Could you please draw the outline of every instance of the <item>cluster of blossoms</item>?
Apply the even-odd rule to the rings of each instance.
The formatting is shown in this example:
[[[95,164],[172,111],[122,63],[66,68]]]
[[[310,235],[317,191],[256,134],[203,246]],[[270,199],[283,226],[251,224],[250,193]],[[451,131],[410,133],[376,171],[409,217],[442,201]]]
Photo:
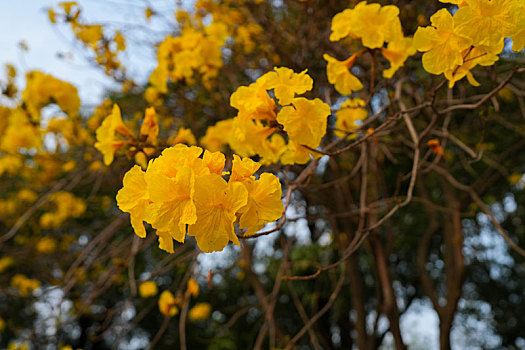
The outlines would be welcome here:
[[[42,228],[57,228],[61,226],[66,219],[73,217],[80,217],[86,211],[86,205],[83,199],[77,197],[71,193],[63,191],[60,191],[49,195],[49,202],[53,208],[52,210],[43,214],[40,218],[40,224]]]
[[[146,92],[146,97],[149,101],[156,99],[158,93],[164,94],[167,93],[167,85],[168,79],[174,82],[183,80],[188,84],[193,84],[195,77],[195,72],[201,73],[203,82],[209,82],[210,79],[217,76],[219,68],[223,65],[221,48],[225,43],[228,36],[227,26],[219,22],[214,22],[200,31],[195,29],[189,25],[184,27],[180,36],[174,37],[168,35],[159,46],[157,54],[158,65],[151,75],[149,80],[151,85]]]
[[[80,42],[89,50],[93,53],[94,59],[100,66],[104,67],[106,74],[114,76],[118,74],[123,75],[124,69],[118,57],[119,53],[126,50],[126,45],[124,36],[117,30],[109,35],[103,25],[82,23],[81,14],[82,10],[76,1],[63,1],[58,4],[58,9],[48,8],[48,16],[51,23],[55,24],[60,20],[69,24],[73,33],[79,42]]]
[[[38,150],[42,148],[42,140],[46,131],[40,127],[41,109],[51,104],[56,104],[70,120],[78,117],[80,102],[77,89],[72,85],[47,74],[37,71],[31,71],[26,74],[26,87],[21,94],[21,103],[13,107],[0,106],[0,173],[16,173],[23,167],[25,155],[19,150]],[[16,70],[11,66],[7,66],[8,80],[6,85],[2,87],[3,91],[10,93],[16,92],[16,88],[10,87],[16,76]],[[77,125],[69,130],[70,139],[77,138],[81,126]]]
[[[511,38],[513,42],[512,50],[519,52],[525,47],[525,3],[521,0],[439,0],[443,2],[458,5],[459,9],[453,15],[446,9],[439,10],[430,18],[431,26],[419,27],[414,36],[414,45],[418,51],[424,52],[422,60],[424,69],[430,73],[438,75],[443,73],[448,80],[450,88],[459,80],[466,77],[471,84],[475,86],[479,85],[470,71],[477,65],[488,66],[493,65],[499,58],[498,56],[504,48],[504,38]]]
[[[355,39],[360,41],[364,49],[341,61],[327,54],[323,55],[327,63],[327,74],[329,82],[334,85],[336,90],[343,95],[349,95],[354,91],[360,91],[363,87],[361,82],[350,70],[358,57],[364,53],[379,51],[390,63],[390,68],[383,71],[383,77],[390,79],[399,68],[403,66],[406,59],[415,53],[411,37],[404,37],[399,17],[399,8],[394,5],[382,6],[376,3],[368,4],[363,0],[352,9],[347,9],[335,15],[332,21],[330,40],[337,41],[347,38]]]
[[[29,278],[24,275],[20,274],[16,274],[16,275],[12,277],[11,284],[13,287],[17,288],[20,294],[20,295],[24,297],[29,295],[35,290],[40,287],[40,282],[37,280]]]
[[[117,193],[117,204],[122,211],[130,213],[131,223],[138,237],[146,237],[146,232],[143,221],[147,222],[155,229],[159,239],[159,247],[169,252],[173,252],[173,240],[183,243],[186,235],[194,236],[200,249],[204,252],[220,251],[231,241],[239,246],[239,240],[234,230],[234,224],[238,223],[240,229],[246,229],[245,235],[249,235],[262,228],[265,224],[276,220],[281,217],[283,209],[281,198],[282,192],[279,180],[273,174],[262,173],[257,180],[254,175],[261,165],[248,158],[242,159],[235,155],[228,181],[224,180],[225,158],[223,153],[204,151],[199,147],[180,144],[164,150],[159,157],[150,161],[145,172],[139,166],[135,166],[126,173],[123,180],[123,188]]]
[[[158,45],[157,57],[158,65],[150,76],[149,81],[151,85],[145,92],[145,98],[151,103],[158,102],[159,95],[168,93],[167,84],[168,80],[175,82],[183,81],[191,86],[198,78],[206,88],[211,89],[212,79],[216,77],[223,64],[223,54],[222,49],[225,45],[228,38],[233,39],[234,43],[243,47],[244,53],[250,53],[255,47],[253,37],[262,33],[262,29],[259,25],[248,22],[244,15],[224,4],[206,0],[195,3],[196,11],[192,17],[188,12],[180,10],[176,13],[176,17],[181,27],[181,33],[176,37],[169,35]],[[204,19],[211,14],[213,20],[208,26],[204,24]]]
[[[358,135],[354,134],[349,134],[359,127],[359,123],[368,117],[368,112],[365,108],[365,101],[359,98],[352,98],[347,100],[341,104],[341,108],[335,113],[336,115],[335,131],[334,133],[337,137],[341,138],[345,137],[349,139],[354,138]]]
[[[26,74],[26,87],[22,94],[22,98],[33,120],[39,120],[40,116],[40,110],[51,103],[57,104],[63,112],[70,116],[77,116],[80,106],[80,100],[76,87],[69,83],[58,79],[50,75],[37,71],[31,71]]]
[[[216,147],[221,144],[218,134],[220,130],[229,128],[230,132],[223,135],[222,140],[229,143],[230,147],[238,154],[244,157],[259,155],[263,164],[267,164],[280,162],[284,164],[304,164],[311,160],[310,150],[304,146],[315,148],[319,146],[322,139],[326,132],[327,118],[331,113],[330,106],[317,98],[312,100],[296,96],[311,90],[314,82],[306,72],[297,73],[287,67],[280,67],[263,75],[249,86],[241,86],[232,94],[230,100],[231,106],[238,110],[238,114],[233,120],[220,122],[210,129],[202,140],[206,146]],[[273,90],[274,99],[269,94],[268,90]]]
[[[146,108],[140,129],[137,135],[124,123],[119,106],[114,103],[111,113],[104,118],[96,130],[96,139],[95,148],[99,150],[103,155],[105,164],[110,165],[113,161],[116,151],[122,148],[127,149],[129,157],[134,156],[136,163],[145,169],[147,166],[147,159],[155,153],[159,144],[158,136],[159,134],[159,126],[157,113],[153,107]],[[181,127],[171,136],[167,140],[170,145],[180,143],[195,144],[196,140],[191,130]]]

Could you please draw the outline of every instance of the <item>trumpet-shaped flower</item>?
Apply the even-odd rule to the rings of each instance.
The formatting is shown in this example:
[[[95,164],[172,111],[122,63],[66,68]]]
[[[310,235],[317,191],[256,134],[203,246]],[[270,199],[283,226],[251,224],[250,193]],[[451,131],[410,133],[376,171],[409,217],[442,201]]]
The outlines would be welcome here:
[[[194,307],[189,310],[188,315],[189,319],[193,321],[201,321],[206,320],[210,317],[211,311],[212,309],[210,304],[208,303],[197,303]]]
[[[365,103],[362,99],[350,99],[341,105],[341,109],[336,112],[336,118],[337,118],[335,126],[337,130],[333,133],[338,137],[342,138],[348,133],[354,131],[358,126],[357,122],[365,119],[368,115],[368,111],[363,108]],[[348,135],[348,139],[353,138],[354,135]]]
[[[130,214],[131,224],[138,237],[145,238],[146,233],[143,222],[144,220],[146,207],[149,205],[149,195],[147,189],[147,184],[145,178],[145,174],[138,165],[136,165],[124,175],[123,182],[123,188],[118,191],[116,198],[118,207],[123,211]]]
[[[313,81],[311,77],[307,74],[307,70],[305,70],[300,73],[296,73],[291,69],[284,67],[274,68],[274,70],[263,75],[259,80],[266,90],[274,89],[275,97],[276,97],[280,105],[289,105],[296,94],[302,94],[312,89]]]
[[[488,66],[492,65],[499,59],[498,54],[503,50],[504,44],[503,38],[499,43],[492,46],[480,45],[464,52],[464,63],[459,67],[445,71],[445,76],[449,81],[449,87],[451,88],[454,86],[455,82],[460,80],[466,76],[470,84],[474,86],[479,86],[479,83],[474,78],[470,71],[477,65]]]
[[[310,100],[303,98],[296,98],[292,100],[292,106],[286,106],[282,108],[277,117],[277,121],[282,124],[290,139],[297,143],[314,148],[319,146],[320,142],[326,131],[327,118],[330,114],[330,106],[318,99]]]
[[[458,34],[468,38],[472,40],[473,45],[477,46],[480,45],[493,46],[498,44],[502,38],[511,36],[515,27],[516,17],[521,15],[513,5],[513,0],[466,0],[468,6],[461,7],[455,14],[454,17]],[[525,14],[521,13],[522,18]]]
[[[283,205],[281,200],[282,192],[281,186],[279,180],[275,175],[267,173],[263,173],[258,180],[250,179],[243,183],[248,191],[248,203],[241,211],[243,212],[240,218],[240,228],[248,228],[244,235],[251,235],[263,227],[267,223],[272,222],[280,218],[283,212]]]
[[[445,9],[441,9],[431,17],[431,22],[432,26],[426,27],[419,27],[414,36],[414,46],[419,51],[424,52],[422,60],[423,66],[426,71],[433,74],[440,74],[450,69],[454,69],[463,63],[462,51],[469,48],[472,43],[472,40],[459,34],[453,16]]]
[[[178,314],[179,311],[177,305],[177,300],[170,291],[166,290],[162,292],[158,301],[158,306],[160,311],[164,316],[168,317],[172,317]]]
[[[245,206],[248,200],[248,194],[245,186],[238,182],[232,182],[228,183],[220,176],[215,174],[211,174],[197,178],[195,185],[195,202],[197,209],[197,219],[195,223],[189,227],[189,235],[194,236],[200,249],[204,252],[220,251],[227,245],[230,240],[236,245],[240,244],[238,239],[234,232],[234,223],[236,220],[236,212],[241,208]]]
[[[260,164],[246,157],[241,159],[238,155],[234,155],[233,158],[231,175],[229,181],[237,181],[242,182],[247,180],[251,178],[260,167]]]
[[[104,155],[104,162],[106,165],[110,165],[114,158],[115,151],[124,145],[125,141],[116,139],[116,132],[128,137],[132,137],[132,134],[124,124],[122,120],[119,106],[115,103],[111,114],[105,118],[100,127],[96,131],[96,137],[97,141],[94,146]]]
[[[268,94],[265,88],[259,81],[248,86],[241,86],[231,95],[230,102],[231,106],[239,110],[238,117],[244,119],[275,120],[275,102]]]
[[[155,143],[159,132],[159,128],[155,111],[154,107],[146,108],[144,120],[141,126],[140,133],[141,136],[146,136],[146,139],[151,143]]]
[[[354,8],[350,23],[350,29],[353,34],[361,38],[363,46],[373,49],[382,47],[385,42],[388,42],[400,36],[402,31],[399,19],[399,7],[392,5],[382,6],[376,3],[368,4],[363,0]]]
[[[390,68],[384,71],[383,72],[383,77],[390,79],[400,67],[402,67],[407,58],[412,55],[415,54],[416,50],[413,45],[413,39],[410,37],[401,37],[393,41],[389,42],[387,48],[382,48],[381,52],[386,59],[390,62]]]
[[[186,225],[195,223],[197,219],[195,205],[193,202],[193,191],[195,179],[192,169],[188,167],[179,167],[175,177],[169,177],[160,173],[147,174],[148,189],[152,202],[146,209],[145,213],[146,221],[150,223],[158,232],[168,232],[173,239],[183,243],[186,232]]]
[[[157,295],[158,291],[157,284],[153,281],[143,281],[139,286],[139,294],[142,298],[146,298]]]
[[[350,69],[355,61],[355,55],[344,61],[340,61],[334,58],[327,54],[323,54],[323,58],[328,62],[327,67],[327,75],[329,83],[334,85],[336,90],[343,95],[350,95],[353,91],[357,91],[362,90],[363,86],[359,79],[350,72]]]
[[[346,37],[352,34],[350,25],[352,22],[354,11],[353,9],[346,9],[339,13],[338,13],[333,17],[331,27],[330,41],[337,41]]]

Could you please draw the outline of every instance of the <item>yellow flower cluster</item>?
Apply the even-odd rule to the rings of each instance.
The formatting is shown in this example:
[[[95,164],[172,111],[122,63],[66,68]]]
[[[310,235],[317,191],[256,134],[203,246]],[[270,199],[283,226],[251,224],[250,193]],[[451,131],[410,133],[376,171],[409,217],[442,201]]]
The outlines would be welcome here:
[[[181,298],[175,298],[171,292],[167,290],[162,292],[158,301],[158,306],[160,311],[164,316],[168,317],[172,317],[178,314],[179,311],[178,306],[181,302]]]
[[[15,108],[11,109],[4,107],[0,107],[0,118],[3,122],[0,122],[0,150],[11,155],[16,155],[21,148],[26,149],[39,148],[42,142],[40,130],[31,120],[27,113],[20,108]],[[7,159],[2,158],[2,162],[17,162],[16,157],[12,157]],[[0,165],[0,169],[2,169],[3,165]]]
[[[159,96],[167,93],[167,84],[168,80],[175,82],[183,81],[190,86],[197,80],[201,81],[207,89],[211,89],[213,79],[217,77],[219,70],[223,64],[223,54],[222,49],[226,44],[227,38],[233,45],[237,45],[244,53],[249,54],[254,50],[256,43],[253,38],[263,33],[262,27],[249,21],[250,15],[239,11],[235,6],[235,0],[224,3],[207,0],[200,0],[195,3],[195,13],[191,14],[183,10],[178,10],[175,15],[182,32],[176,37],[169,35],[159,44],[157,54],[158,65],[149,78],[150,86],[145,92],[145,98],[150,104],[155,104]],[[211,24],[206,24],[210,16],[212,19]],[[147,12],[150,18],[153,13]]]
[[[139,294],[142,298],[146,298],[157,295],[158,291],[157,284],[153,281],[145,281],[140,284],[139,289]]]
[[[166,317],[172,317],[178,314],[179,311],[179,307],[181,307],[185,299],[190,298],[192,295],[195,299],[199,293],[199,286],[197,282],[192,278],[190,278],[187,283],[187,288],[184,294],[184,298],[179,295],[175,296],[168,290],[163,291],[160,296],[158,302],[159,311]],[[201,318],[200,319],[205,316],[205,311],[202,306],[199,306],[201,304],[208,304],[206,303],[197,303],[194,308],[198,306],[196,313],[194,310],[194,315]],[[211,311],[211,306],[208,313],[208,318]],[[156,284],[155,286],[155,295],[156,293]],[[191,309],[190,311],[190,320],[191,318]],[[148,283],[147,281],[142,284]]]
[[[365,52],[371,52],[371,50],[379,50],[390,63],[390,68],[383,71],[383,77],[390,79],[399,68],[403,66],[406,59],[415,53],[411,37],[404,37],[399,17],[399,8],[394,5],[382,6],[376,3],[368,4],[363,0],[352,9],[346,9],[334,16],[332,22],[330,40],[337,41],[349,37],[360,41],[365,50],[352,55],[348,59],[340,61],[327,54],[323,55],[327,63],[327,74],[329,82],[334,85],[337,91],[343,95],[349,95],[354,91],[360,91],[363,87],[362,83],[350,71],[355,62],[356,58]]]
[[[244,157],[260,155],[262,164],[268,164],[280,162],[284,164],[303,164],[308,162],[311,158],[309,150],[303,146],[317,148],[326,132],[327,118],[330,114],[330,106],[316,98],[312,100],[296,96],[311,90],[314,82],[306,72],[297,73],[287,67],[280,67],[263,75],[255,82],[248,86],[241,86],[232,95],[230,100],[231,106],[238,110],[237,116],[231,121],[222,121],[209,128],[201,142],[212,149],[218,149],[226,140],[235,152]],[[275,99],[270,96],[268,90],[273,90],[273,95]],[[285,135],[289,139],[286,143]]]
[[[179,144],[164,150],[158,158],[150,161],[145,172],[136,165],[126,173],[123,180],[123,188],[117,193],[117,204],[122,211],[130,213],[131,223],[138,237],[145,237],[146,233],[143,220],[152,225],[159,237],[159,248],[173,253],[173,239],[183,243],[186,235],[194,236],[200,249],[205,252],[220,251],[231,241],[238,246],[239,241],[234,231],[234,223],[238,222],[241,229],[247,229],[246,234],[250,234],[262,228],[265,224],[276,220],[282,215],[281,186],[278,178],[271,174],[263,172],[257,180],[254,175],[261,165],[248,158],[234,157],[231,173],[228,182],[222,177],[225,166],[225,157],[222,153],[205,151],[198,147]]]
[[[111,112],[102,122],[96,130],[96,139],[95,148],[99,150],[103,155],[105,164],[110,165],[113,161],[115,153],[117,150],[126,146],[129,151],[128,155],[134,155],[136,163],[145,169],[147,166],[147,158],[155,153],[158,142],[159,127],[158,118],[154,108],[150,107],[146,109],[139,132],[137,136],[124,124],[119,106],[115,104]],[[182,143],[193,144],[197,143],[195,137],[189,129],[184,128],[180,128],[175,134],[168,138],[168,143],[173,144]]]
[[[125,38],[117,29],[110,35],[106,35],[107,31],[102,25],[84,23],[81,19],[81,14],[82,10],[76,1],[59,2],[57,12],[52,8],[48,8],[48,16],[51,23],[56,24],[59,18],[64,22],[69,24],[73,33],[78,41],[82,43],[84,47],[91,51],[95,55],[94,60],[102,67],[104,67],[106,74],[115,76],[118,73],[123,73],[124,69],[119,61],[118,54],[126,49]]]
[[[52,103],[56,103],[67,115],[72,116],[77,115],[80,107],[80,100],[77,89],[71,84],[58,79],[50,75],[45,74],[39,71],[31,71],[26,74],[26,87],[22,94],[22,98],[28,109],[34,121],[40,120],[40,110],[45,106]]]
[[[28,296],[35,290],[40,287],[40,283],[39,281],[35,279],[31,279],[22,274],[17,274],[11,278],[11,286],[12,286],[18,289],[20,296],[24,297]]]
[[[215,21],[226,24],[229,30],[230,36],[234,41],[235,45],[239,46],[242,51],[246,54],[250,54],[255,49],[256,43],[253,38],[263,33],[263,28],[259,25],[250,21],[250,14],[242,12],[245,0],[232,0],[225,2],[219,2],[211,0],[199,0],[194,4],[197,11],[196,16],[203,18],[208,14],[212,16]],[[240,51],[236,49],[234,51]]]
[[[69,119],[59,118],[53,118],[48,121],[46,132],[51,133],[55,136],[57,147],[63,140],[70,146],[83,144],[85,142],[91,141],[92,139],[88,132],[82,125],[78,119],[68,118]]]
[[[511,38],[513,42],[512,50],[520,52],[525,46],[525,3],[521,0],[465,0],[451,2],[460,6],[453,16],[447,9],[438,10],[431,18],[431,26],[419,27],[414,36],[414,44],[418,51],[424,52],[422,60],[423,68],[430,73],[438,75],[443,73],[448,80],[450,88],[459,80],[466,77],[471,84],[475,86],[479,85],[470,71],[477,65],[490,66],[499,59],[498,55],[504,48],[504,38]]]
[[[150,76],[149,81],[151,85],[150,89],[163,94],[167,93],[167,85],[168,79],[174,82],[183,80],[188,84],[193,84],[197,73],[201,73],[203,83],[207,83],[212,78],[216,77],[219,69],[223,65],[221,49],[225,42],[228,36],[227,26],[219,22],[213,22],[202,30],[198,30],[188,25],[183,28],[180,36],[174,37],[170,35],[165,38],[163,42],[159,45],[157,55],[158,65]],[[145,96],[156,96],[151,91],[147,91]]]
[[[188,315],[189,319],[193,321],[200,321],[207,320],[210,316],[212,309],[212,308],[210,304],[205,302],[201,302],[201,303],[194,304],[196,305],[190,309]]]
[[[336,130],[334,133],[336,136],[341,138],[348,134],[347,138],[349,139],[357,137],[356,135],[349,134],[353,131],[359,126],[358,123],[362,121],[368,117],[368,112],[364,107],[366,102],[361,99],[356,98],[354,99],[349,99],[341,104],[341,109],[336,112],[336,117],[337,119],[335,124]]]
[[[40,225],[44,228],[57,228],[61,226],[63,222],[69,218],[74,218],[79,217],[86,211],[86,205],[84,200],[75,196],[71,193],[62,191],[51,194],[49,197],[49,202],[51,202],[54,208],[52,211],[44,213],[40,218]]]
[[[36,250],[41,253],[45,254],[49,254],[54,252],[55,251],[57,247],[57,243],[56,242],[53,238],[48,237],[44,237],[40,239],[39,239],[36,246]]]
[[[12,257],[6,256],[8,257],[4,257],[0,258],[0,273],[4,272],[7,269],[12,265],[13,265],[15,261]]]

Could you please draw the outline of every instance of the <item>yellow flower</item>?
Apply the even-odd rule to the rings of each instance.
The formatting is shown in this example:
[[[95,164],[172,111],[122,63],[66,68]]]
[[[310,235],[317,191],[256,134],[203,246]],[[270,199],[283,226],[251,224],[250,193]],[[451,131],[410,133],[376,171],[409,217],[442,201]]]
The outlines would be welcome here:
[[[142,298],[146,298],[157,295],[158,291],[155,281],[144,281],[146,282],[142,282],[139,286],[139,294]]]
[[[358,127],[357,122],[365,119],[368,115],[368,111],[362,107],[364,106],[364,101],[360,99],[350,99],[341,105],[341,109],[336,112],[336,116],[337,118],[335,126],[337,130],[333,133],[338,137],[342,138],[349,132],[353,131]],[[348,135],[348,139],[355,137],[355,135]]]
[[[40,225],[44,228],[59,228],[66,219],[73,217],[79,217],[86,211],[86,205],[83,199],[79,198],[68,192],[60,191],[49,196],[49,202],[51,202],[55,208],[55,210],[43,214],[40,218]]]
[[[207,128],[205,136],[200,139],[200,143],[207,149],[213,152],[217,151],[221,151],[224,147],[224,145],[227,145],[232,136],[234,119],[230,119],[224,120],[218,122],[214,125]]]
[[[49,9],[48,7],[48,16],[49,20],[51,23],[56,24],[56,14],[54,10],[50,7]]]
[[[390,62],[391,67],[383,72],[383,77],[390,79],[400,67],[402,67],[408,56],[415,54],[416,50],[413,45],[413,39],[410,37],[401,37],[393,41],[389,42],[387,48],[382,48],[381,52],[386,59]]]
[[[290,104],[296,94],[302,94],[312,89],[313,81],[311,77],[307,74],[307,70],[305,70],[300,73],[296,73],[291,69],[283,67],[275,68],[274,70],[263,75],[259,80],[263,87],[268,90],[274,89],[274,93],[279,103],[284,106]]]
[[[193,307],[190,309],[188,315],[189,319],[193,321],[206,320],[210,317],[211,311],[211,305],[209,303],[201,302],[203,303],[198,303]]]
[[[177,306],[176,303],[176,299],[170,291],[166,290],[162,292],[158,301],[158,306],[160,311],[164,316],[171,317],[177,315],[179,311]]]
[[[106,165],[110,165],[114,158],[115,151],[124,145],[126,141],[115,139],[115,132],[119,133],[127,137],[132,137],[132,134],[124,124],[122,120],[119,106],[115,103],[111,114],[105,118],[100,127],[96,131],[96,137],[97,141],[94,146],[104,155],[104,162]]]
[[[255,155],[261,153],[267,146],[267,138],[274,132],[275,128],[271,127],[265,126],[258,120],[246,119],[242,119],[236,116],[233,123],[233,132],[229,142],[231,148],[238,154],[245,157]]]
[[[258,79],[258,81],[248,86],[241,86],[230,96],[230,104],[239,111],[238,117],[242,119],[250,119],[275,120],[275,102],[269,95],[262,83]]]
[[[459,7],[468,6],[466,0],[438,0],[443,3],[448,3],[458,5]]]
[[[209,169],[209,173],[215,174],[222,175],[225,165],[225,155],[220,152],[210,152],[205,149],[202,160],[204,166]]]
[[[38,242],[36,246],[36,250],[41,253],[48,254],[54,252],[56,249],[56,241],[53,239],[49,237],[42,237]]]
[[[199,284],[194,280],[196,279],[190,278],[187,283],[187,286],[186,295],[192,295],[193,297],[197,297],[199,293]]]
[[[446,9],[441,9],[431,17],[431,22],[432,26],[426,27],[419,27],[414,36],[414,46],[418,51],[425,52],[422,59],[423,67],[427,72],[434,74],[441,74],[447,70],[455,68],[463,63],[462,51],[469,48],[472,42],[469,38],[459,35],[455,24],[454,19]]]
[[[362,90],[363,86],[359,79],[353,75],[350,71],[350,69],[353,65],[357,56],[353,55],[345,61],[340,61],[334,58],[327,54],[323,54],[323,58],[328,62],[327,67],[327,75],[329,83],[335,85],[336,90],[343,95],[350,95],[353,91],[357,91]]]
[[[309,100],[302,98],[295,98],[292,102],[292,106],[286,106],[282,108],[277,117],[277,121],[284,126],[284,130],[287,132],[290,139],[297,143],[314,148],[319,146],[320,142],[326,131],[327,118],[330,114],[330,107],[319,99]]]
[[[41,138],[39,130],[34,126],[31,123],[27,116],[23,114],[20,110],[16,110],[9,116],[9,123],[4,133],[0,139],[0,150],[2,150],[13,155],[17,153],[20,148],[30,149],[33,148],[38,148],[41,144]],[[10,158],[10,162],[16,162],[14,158]]]
[[[77,89],[72,84],[65,82],[50,75],[44,74],[38,71],[31,71],[26,74],[26,87],[22,94],[22,98],[27,106],[34,120],[38,116],[40,109],[51,103],[55,103],[67,114],[71,116],[77,115],[80,107],[80,100]]]
[[[234,155],[233,158],[231,175],[229,181],[237,181],[242,182],[249,179],[259,169],[261,165],[251,159],[246,157],[241,159],[238,155]]]
[[[96,47],[97,42],[103,39],[103,29],[102,25],[83,25],[75,24],[73,28],[75,33],[76,37],[85,44],[90,46],[94,48]]]
[[[117,48],[115,48],[119,51],[124,51],[126,48],[125,39],[119,30],[115,31],[115,34],[113,39],[117,46]]]
[[[355,36],[351,33],[351,29],[352,17],[354,13],[353,9],[346,9],[339,13],[338,13],[333,17],[331,27],[330,41],[337,41],[341,39],[350,35]]]
[[[155,13],[150,7],[146,7],[144,13],[145,18],[148,20],[150,20],[150,19]]]
[[[514,20],[515,20],[513,29],[512,30],[511,38],[513,42],[512,50],[518,52],[522,51],[525,47],[525,16],[521,15],[522,16],[515,16]],[[513,10],[517,14],[521,14],[525,13],[525,3],[519,0],[515,0],[512,2]]]
[[[27,342],[20,343],[16,342],[10,342],[7,348],[7,350],[29,350],[29,346]]]
[[[11,285],[16,288],[17,288],[20,294],[20,296],[25,297],[29,295],[36,289],[40,287],[40,282],[37,280],[28,278],[25,276],[21,274],[16,274],[11,280]]]
[[[384,42],[388,42],[402,35],[401,25],[399,19],[399,7],[392,5],[382,6],[376,3],[368,4],[362,0],[354,9],[351,18],[350,25],[352,33],[361,38],[363,46],[373,49],[382,47]]]
[[[155,111],[154,106],[146,109],[144,118],[143,122],[141,126],[140,133],[141,136],[147,136],[147,140],[152,144],[156,143],[158,134],[159,132],[159,128]]]
[[[0,333],[4,331],[6,325],[4,320],[1,316],[0,318]]]
[[[0,273],[1,273],[14,264],[15,260],[11,257],[7,256],[8,257],[4,257],[0,258]]]
[[[174,136],[170,138],[169,143],[171,144],[184,143],[188,145],[194,145],[197,143],[196,139],[191,130],[187,128],[181,127]]]
[[[473,46],[482,45],[493,46],[498,44],[502,38],[511,36],[513,32],[516,20],[515,17],[519,16],[523,17],[523,11],[521,14],[515,10],[512,0],[466,0],[469,6],[465,6],[458,9],[454,16],[457,33],[472,40]]]
[[[265,147],[259,150],[259,155],[260,153],[261,158],[259,162],[264,165],[277,163],[282,155],[286,150],[286,142],[284,138],[280,134],[274,133],[271,137],[265,140]]]
[[[290,164],[304,164],[308,162],[313,158],[316,159],[321,156],[319,153],[311,152],[307,149],[299,144],[298,144],[291,140],[288,144],[286,150],[283,154],[281,158],[281,163],[285,165]]]
[[[146,177],[148,184],[148,189],[152,203],[146,208],[145,214],[146,220],[151,226],[161,232],[168,232],[172,238],[182,243],[184,242],[186,231],[186,224],[193,224],[197,220],[195,204],[193,202],[195,177],[191,167],[182,167],[176,169],[177,173],[173,178],[160,173],[150,172],[151,167],[147,169]]]
[[[241,209],[242,214],[240,218],[240,229],[247,229],[244,235],[250,235],[261,229],[267,223],[272,222],[280,218],[283,212],[283,204],[281,200],[282,192],[281,186],[279,180],[275,175],[267,173],[262,173],[258,180],[249,179],[243,183],[248,191],[249,198],[246,206]]]
[[[522,179],[523,178],[523,174],[517,173],[512,173],[508,178],[509,182],[513,185],[517,185]]]
[[[467,49],[463,51],[464,60],[463,64],[453,69],[449,69],[444,72],[445,76],[449,81],[449,87],[451,88],[454,86],[455,82],[460,80],[466,76],[470,84],[474,86],[479,86],[479,83],[474,78],[470,70],[474,68],[477,64],[484,66],[491,66],[499,59],[498,55],[503,50],[504,44],[503,38],[498,44],[491,46],[482,45],[476,46],[471,49]]]
[[[21,189],[17,194],[17,196],[19,200],[31,203],[36,201],[38,198],[38,194],[35,192],[29,189]]]
[[[196,237],[198,247],[204,252],[220,251],[227,245],[230,240],[236,245],[240,244],[238,239],[234,232],[234,228],[233,224],[236,220],[236,212],[241,208],[246,205],[248,198],[248,194],[246,189],[241,183],[235,182],[227,183],[221,176],[214,174],[209,174],[196,179],[195,184],[195,204],[197,208],[197,219],[195,224],[189,226],[188,234]]]
[[[146,234],[143,222],[144,220],[146,208],[149,204],[148,184],[146,182],[144,173],[139,166],[136,165],[124,175],[123,182],[123,188],[118,191],[116,198],[118,207],[123,211],[130,213],[131,224],[137,236],[144,238]]]

